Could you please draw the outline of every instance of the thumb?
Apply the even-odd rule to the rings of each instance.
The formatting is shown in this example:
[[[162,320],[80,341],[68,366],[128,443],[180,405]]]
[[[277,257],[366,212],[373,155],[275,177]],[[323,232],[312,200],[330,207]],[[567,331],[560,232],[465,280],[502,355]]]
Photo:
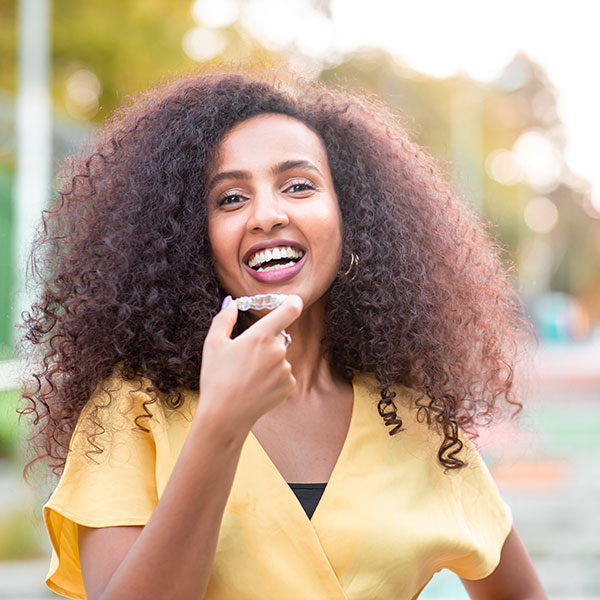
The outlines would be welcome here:
[[[207,338],[231,338],[232,332],[237,320],[238,312],[237,303],[228,296],[223,303],[223,307],[219,313],[213,318],[211,325],[207,334]],[[229,302],[227,302],[227,298],[229,298]]]

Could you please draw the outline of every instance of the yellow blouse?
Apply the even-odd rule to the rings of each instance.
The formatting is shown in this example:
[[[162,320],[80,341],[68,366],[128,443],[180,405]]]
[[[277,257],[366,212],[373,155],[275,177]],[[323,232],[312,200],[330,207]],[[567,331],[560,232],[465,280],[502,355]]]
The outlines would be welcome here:
[[[246,439],[223,518],[206,600],[336,600],[415,599],[435,572],[445,567],[468,579],[480,579],[491,573],[498,564],[502,547],[511,527],[511,516],[477,451],[469,441],[465,440],[468,468],[445,472],[437,460],[439,436],[417,421],[409,390],[398,386],[396,402],[406,430],[391,438],[378,414],[376,380],[368,374],[354,375],[354,406],[347,436],[329,482],[310,521],[296,497],[252,433]],[[54,549],[46,584],[57,593],[73,598],[86,598],[79,562],[77,524],[93,527],[146,524],[161,495],[187,435],[196,403],[190,391],[185,410],[171,411],[152,404],[153,418],[143,422],[150,430],[149,434],[136,429],[132,421],[147,396],[131,384],[113,380],[116,399],[99,413],[107,431],[96,439],[106,450],[86,458],[85,411],[74,434],[64,473],[42,513]],[[102,405],[101,394],[95,394],[95,404]]]

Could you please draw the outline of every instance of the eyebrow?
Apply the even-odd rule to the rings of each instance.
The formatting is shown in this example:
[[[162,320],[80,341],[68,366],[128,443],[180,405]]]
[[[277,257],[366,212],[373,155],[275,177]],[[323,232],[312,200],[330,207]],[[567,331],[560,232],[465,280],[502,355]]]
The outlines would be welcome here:
[[[320,170],[312,163],[306,160],[286,160],[272,167],[271,172],[273,174],[280,174],[299,167],[311,170],[317,172],[322,178],[323,176]],[[249,171],[234,170],[230,171],[221,172],[216,175],[210,180],[208,188],[210,190],[221,181],[230,179],[237,180],[248,180],[252,177]]]

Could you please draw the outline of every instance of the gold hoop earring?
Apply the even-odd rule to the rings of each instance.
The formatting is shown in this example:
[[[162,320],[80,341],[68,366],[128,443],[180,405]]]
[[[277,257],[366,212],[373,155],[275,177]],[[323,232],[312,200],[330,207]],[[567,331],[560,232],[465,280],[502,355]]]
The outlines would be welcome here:
[[[353,251],[351,254],[351,258],[350,265],[346,272],[344,272],[344,276],[348,276],[355,266],[356,268],[358,264],[360,259],[359,258]],[[356,271],[350,279],[350,281],[353,281],[356,277],[357,274]]]

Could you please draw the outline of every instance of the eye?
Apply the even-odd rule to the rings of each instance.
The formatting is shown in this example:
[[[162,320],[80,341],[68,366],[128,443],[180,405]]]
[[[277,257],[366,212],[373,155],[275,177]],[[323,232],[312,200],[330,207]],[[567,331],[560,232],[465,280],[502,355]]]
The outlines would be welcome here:
[[[217,206],[229,206],[238,204],[244,201],[245,199],[244,197],[238,194],[231,194],[224,196],[217,201]]]
[[[291,193],[299,193],[309,191],[315,191],[316,187],[311,183],[307,181],[297,181],[292,183],[286,187],[284,191]]]

